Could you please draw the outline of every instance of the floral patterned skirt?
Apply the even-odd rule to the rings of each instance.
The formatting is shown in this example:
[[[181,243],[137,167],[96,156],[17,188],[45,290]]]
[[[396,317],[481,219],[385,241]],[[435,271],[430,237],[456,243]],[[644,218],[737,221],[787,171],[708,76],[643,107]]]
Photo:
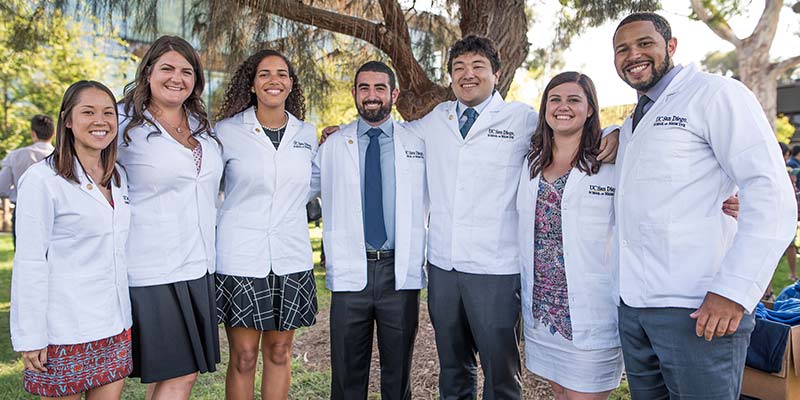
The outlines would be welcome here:
[[[23,381],[24,389],[31,394],[48,397],[62,397],[84,392],[126,378],[132,371],[131,342],[131,330],[127,329],[118,335],[86,343],[69,345],[48,345],[47,350],[47,361],[45,365],[47,372],[40,372],[25,370]]]

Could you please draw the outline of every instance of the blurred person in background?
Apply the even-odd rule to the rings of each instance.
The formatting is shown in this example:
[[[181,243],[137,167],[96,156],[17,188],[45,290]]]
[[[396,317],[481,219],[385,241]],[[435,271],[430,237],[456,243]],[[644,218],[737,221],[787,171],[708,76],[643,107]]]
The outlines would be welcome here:
[[[0,197],[7,197],[12,204],[16,205],[17,200],[17,189],[21,176],[29,167],[52,153],[54,149],[50,141],[55,133],[53,119],[48,115],[36,115],[30,120],[31,128],[30,134],[33,144],[9,152],[2,161],[2,169],[0,169]],[[16,206],[12,210],[12,236],[16,246]]]

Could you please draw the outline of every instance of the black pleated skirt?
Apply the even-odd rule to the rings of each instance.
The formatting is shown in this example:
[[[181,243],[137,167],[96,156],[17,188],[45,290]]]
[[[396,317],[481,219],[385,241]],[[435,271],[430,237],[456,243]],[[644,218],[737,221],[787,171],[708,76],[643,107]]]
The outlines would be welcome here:
[[[277,275],[272,272],[265,278],[244,277],[220,274],[216,274],[217,288],[217,310],[221,323],[229,327],[242,327],[251,328],[261,331],[286,331],[313,325],[316,321],[317,304],[316,285],[312,270],[282,275]]]
[[[198,371],[202,373],[215,371],[220,360],[219,339],[215,299],[215,280],[213,275],[207,274],[199,279],[152,286],[130,288],[133,319],[132,333],[133,377],[140,377],[143,384],[157,382],[190,374]]]

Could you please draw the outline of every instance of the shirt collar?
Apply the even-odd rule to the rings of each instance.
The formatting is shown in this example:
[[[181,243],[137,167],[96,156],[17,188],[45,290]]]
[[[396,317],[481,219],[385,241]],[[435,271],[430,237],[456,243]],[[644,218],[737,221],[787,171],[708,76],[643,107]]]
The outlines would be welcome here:
[[[383,131],[382,136],[388,137],[392,137],[393,133],[393,118],[390,116],[387,120],[377,127]],[[357,124],[357,135],[359,136],[366,135],[367,131],[373,127],[363,120],[363,118],[359,118]]]
[[[663,93],[677,74],[684,68],[680,65],[676,65],[671,69],[651,88],[643,94],[647,95],[651,102],[655,103],[657,100]]]
[[[481,103],[476,106],[472,107],[479,115],[484,111],[491,101],[496,92],[496,89],[490,96]],[[459,101],[457,101],[456,112],[460,119],[461,115],[462,116],[464,111],[470,107]]]
[[[53,147],[50,141],[37,141],[32,144],[32,146],[38,147],[45,148],[45,149]]]

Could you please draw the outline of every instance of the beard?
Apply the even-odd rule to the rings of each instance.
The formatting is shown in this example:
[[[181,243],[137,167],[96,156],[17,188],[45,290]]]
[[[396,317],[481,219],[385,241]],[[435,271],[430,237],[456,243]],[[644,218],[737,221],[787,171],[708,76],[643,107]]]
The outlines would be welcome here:
[[[365,121],[373,123],[381,122],[383,120],[390,114],[392,106],[393,105],[390,99],[388,104],[383,104],[382,102],[374,101],[366,101],[359,104],[359,103],[356,104],[358,113]],[[379,103],[382,105],[378,108],[373,110],[369,110],[365,108],[365,103]]]
[[[645,81],[636,83],[629,80],[626,74],[623,74],[623,80],[630,86],[640,92],[646,92],[658,83],[667,73],[671,68],[671,62],[669,52],[665,50],[665,57],[661,64],[654,64],[652,68],[653,72],[651,78]]]

